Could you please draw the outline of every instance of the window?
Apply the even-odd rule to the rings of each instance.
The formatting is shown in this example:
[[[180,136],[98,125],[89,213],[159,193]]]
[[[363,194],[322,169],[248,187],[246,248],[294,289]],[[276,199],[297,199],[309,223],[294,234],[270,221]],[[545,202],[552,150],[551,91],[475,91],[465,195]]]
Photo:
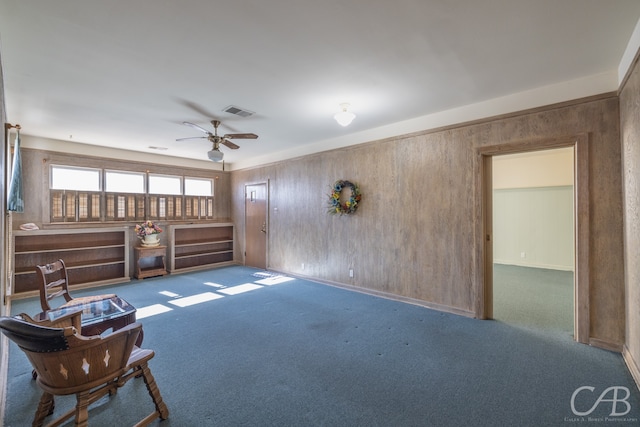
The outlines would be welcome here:
[[[189,219],[205,219],[213,217],[213,180],[201,178],[191,178],[185,177],[185,192],[184,190],[186,207],[185,212],[185,217]]]
[[[214,183],[212,179],[205,178],[155,174],[144,172],[109,170],[93,168],[52,165],[50,169],[50,222],[59,222],[141,221],[146,219],[161,220],[183,220],[188,219],[201,220],[214,218]]]
[[[86,168],[81,168],[61,166],[52,165],[50,169],[51,173],[50,188],[60,190],[93,191],[101,191],[100,180],[100,169]]]
[[[182,178],[177,176],[155,175],[149,173],[149,194],[182,195]]]
[[[184,194],[190,196],[213,196],[213,182],[211,179],[191,178],[185,178],[185,189]]]
[[[142,173],[115,171],[105,171],[105,191],[109,192],[126,193],[145,193],[145,188],[144,181],[145,175]]]

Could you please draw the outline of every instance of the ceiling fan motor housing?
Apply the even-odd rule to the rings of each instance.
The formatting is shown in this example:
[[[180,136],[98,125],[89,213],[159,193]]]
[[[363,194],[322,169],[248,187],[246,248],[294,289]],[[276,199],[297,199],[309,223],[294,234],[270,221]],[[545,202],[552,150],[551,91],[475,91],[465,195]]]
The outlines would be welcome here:
[[[178,141],[207,138],[213,145],[213,148],[207,154],[209,159],[215,162],[220,162],[223,158],[223,154],[219,149],[219,145],[222,144],[228,148],[233,149],[241,148],[236,144],[226,138],[235,139],[257,139],[258,135],[251,133],[240,133],[226,134],[223,136],[218,136],[217,130],[220,124],[220,120],[212,120],[211,122],[214,127],[214,133],[212,133],[206,129],[200,126],[190,122],[184,121],[183,124],[187,125],[203,132],[207,136],[181,138],[175,139]]]

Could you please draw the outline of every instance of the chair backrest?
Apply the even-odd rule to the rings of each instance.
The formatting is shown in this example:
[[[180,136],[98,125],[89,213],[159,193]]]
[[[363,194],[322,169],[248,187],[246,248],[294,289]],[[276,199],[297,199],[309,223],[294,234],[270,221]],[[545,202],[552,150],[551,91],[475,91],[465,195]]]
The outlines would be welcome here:
[[[9,317],[0,317],[0,328],[5,335],[19,346],[23,351],[40,352],[54,352],[69,349],[68,345],[64,332],[64,328],[54,328],[35,325],[23,320]]]
[[[102,385],[126,372],[129,358],[142,327],[141,323],[133,323],[104,337],[98,335],[89,337],[82,336],[74,327],[52,328],[35,325],[19,319],[8,317],[0,317],[0,330],[24,351],[38,375],[37,379],[42,388],[55,394],[72,394]]]
[[[66,267],[63,260],[60,259],[53,263],[42,265],[37,265],[35,268],[39,282],[40,302],[43,311],[52,310],[49,301],[52,299],[61,296],[68,302],[72,300],[72,298],[68,291],[68,280]]]

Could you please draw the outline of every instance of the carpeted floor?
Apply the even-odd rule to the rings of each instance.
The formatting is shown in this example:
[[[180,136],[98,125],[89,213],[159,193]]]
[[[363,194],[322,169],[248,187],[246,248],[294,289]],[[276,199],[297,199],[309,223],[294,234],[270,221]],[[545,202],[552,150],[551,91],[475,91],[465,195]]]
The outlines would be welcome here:
[[[573,293],[574,295],[573,272],[495,264],[494,269],[494,318],[498,321],[548,335],[555,335],[560,339],[573,339],[574,321]]]
[[[583,422],[572,412],[571,398],[577,387],[594,386],[594,393],[582,392],[574,402],[578,410],[588,411],[602,391],[611,386],[626,387],[632,395],[627,399],[631,410],[623,416],[613,417],[621,425],[637,425],[640,419],[640,395],[620,355],[573,342],[569,335],[504,320],[479,321],[298,279],[287,280],[245,267],[229,267],[215,270],[147,279],[108,288],[136,306],[142,316],[153,306],[171,310],[140,319],[145,331],[144,346],[157,351],[150,365],[171,414],[162,426],[539,426]],[[29,425],[40,394],[31,378],[31,369],[24,355],[12,343],[11,347],[5,427]],[[90,426],[131,425],[152,409],[143,381],[133,380],[112,397],[100,400],[90,411]],[[13,312],[37,313],[39,303],[34,299],[14,302]],[[589,418],[609,416],[611,404],[600,403]],[[210,300],[192,305],[179,304],[198,294]],[[72,405],[73,398],[57,399],[57,412]],[[106,293],[104,288],[75,294]]]

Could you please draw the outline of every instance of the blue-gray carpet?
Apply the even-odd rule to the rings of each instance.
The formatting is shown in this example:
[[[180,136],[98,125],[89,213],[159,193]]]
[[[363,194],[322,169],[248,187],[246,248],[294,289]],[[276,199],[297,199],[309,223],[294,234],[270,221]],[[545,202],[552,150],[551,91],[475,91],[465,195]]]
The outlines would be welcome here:
[[[494,317],[497,321],[507,323],[512,326],[526,329],[534,333],[541,333],[548,337],[555,336],[560,340],[573,339],[574,329],[574,305],[573,301],[574,293],[573,272],[495,264],[494,269]]]
[[[594,392],[582,391],[575,400],[575,409],[583,412],[591,408],[602,391],[611,386],[627,387],[632,395],[627,400],[631,410],[623,416],[613,417],[621,425],[636,425],[640,419],[640,394],[620,355],[573,342],[565,333],[557,333],[496,321],[479,321],[298,279],[280,283],[257,270],[238,266],[136,281],[127,284],[73,293],[79,295],[114,292],[141,310],[157,303],[172,310],[142,319],[145,335],[143,346],[154,349],[157,356],[149,363],[171,415],[161,426],[558,426],[582,418],[572,413],[571,396],[581,386],[595,386]],[[19,349],[11,343],[8,392],[5,427],[29,426],[40,394],[31,376],[31,367]],[[142,382],[134,379],[110,398],[106,397],[90,409],[89,421],[92,426],[130,425],[151,411],[151,401]],[[169,302],[208,292],[223,297],[183,308]],[[38,313],[39,302],[34,299],[15,301],[12,312]],[[601,402],[588,417],[593,419],[611,414],[611,403]],[[267,278],[262,287],[233,295],[234,287]],[[57,412],[72,405],[73,398],[57,399]]]

